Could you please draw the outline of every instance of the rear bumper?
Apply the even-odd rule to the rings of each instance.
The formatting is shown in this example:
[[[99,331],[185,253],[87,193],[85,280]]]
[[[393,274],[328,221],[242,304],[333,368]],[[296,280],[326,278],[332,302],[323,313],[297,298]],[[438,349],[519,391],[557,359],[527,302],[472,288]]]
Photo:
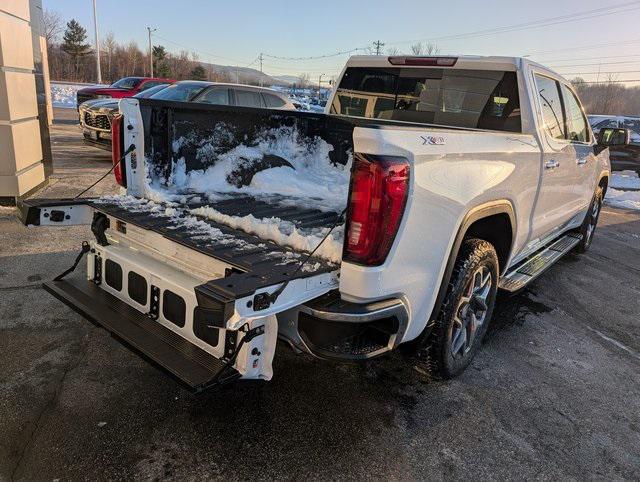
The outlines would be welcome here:
[[[407,308],[402,300],[394,298],[363,304],[353,303],[341,300],[339,292],[335,291],[298,307],[294,316],[295,323],[280,323],[281,334],[291,343],[299,349],[321,358],[354,361],[374,358],[392,350],[400,343],[406,330],[409,317]]]

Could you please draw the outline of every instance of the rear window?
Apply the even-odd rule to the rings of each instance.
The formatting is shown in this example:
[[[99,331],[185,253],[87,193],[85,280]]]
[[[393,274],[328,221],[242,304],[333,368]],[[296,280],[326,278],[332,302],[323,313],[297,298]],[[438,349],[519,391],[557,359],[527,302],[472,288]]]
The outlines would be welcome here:
[[[475,128],[514,132],[521,132],[521,116],[516,72],[426,68],[366,68],[352,67],[347,69],[337,89],[331,109],[331,113],[350,116],[468,128]]]

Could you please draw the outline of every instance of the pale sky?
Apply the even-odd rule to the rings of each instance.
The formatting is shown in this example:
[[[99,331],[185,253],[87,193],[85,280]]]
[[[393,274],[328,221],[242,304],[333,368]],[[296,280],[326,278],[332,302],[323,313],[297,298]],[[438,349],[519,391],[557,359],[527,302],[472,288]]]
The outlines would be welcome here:
[[[153,41],[174,52],[184,49],[197,52],[200,60],[220,64],[259,67],[255,60],[259,53],[264,52],[264,72],[274,75],[297,75],[306,71],[313,79],[321,73],[331,77],[339,72],[348,54],[328,58],[308,60],[277,59],[268,56],[289,57],[319,56],[370,46],[376,39],[385,43],[384,52],[393,47],[407,51],[413,42],[431,40],[438,45],[441,54],[527,55],[571,78],[579,74],[587,81],[603,80],[610,71],[616,80],[640,80],[640,1],[606,0],[538,0],[534,2],[507,0],[418,1],[408,0],[329,0],[319,2],[276,0],[265,1],[161,0],[97,0],[100,36],[112,30],[118,41],[136,41],[143,50],[147,48],[147,25],[157,29]],[[65,22],[74,17],[86,28],[93,44],[93,19],[92,0],[44,0],[45,9],[57,11]]]

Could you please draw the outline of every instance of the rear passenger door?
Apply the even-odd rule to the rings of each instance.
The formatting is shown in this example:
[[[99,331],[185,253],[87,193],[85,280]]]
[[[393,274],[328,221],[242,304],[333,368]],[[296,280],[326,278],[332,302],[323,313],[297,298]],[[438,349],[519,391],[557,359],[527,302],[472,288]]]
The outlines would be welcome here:
[[[566,119],[560,83],[542,73],[534,72],[533,84],[541,149],[541,177],[539,190],[532,221],[532,244],[554,233],[566,224],[580,208],[582,201],[576,191],[576,158],[574,145],[566,139]]]

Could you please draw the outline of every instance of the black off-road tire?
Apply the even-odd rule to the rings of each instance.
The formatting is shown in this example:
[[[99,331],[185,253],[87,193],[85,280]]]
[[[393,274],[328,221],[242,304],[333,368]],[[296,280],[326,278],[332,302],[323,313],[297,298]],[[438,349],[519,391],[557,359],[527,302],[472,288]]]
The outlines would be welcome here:
[[[584,253],[590,248],[593,238],[603,203],[604,192],[602,187],[599,185],[595,192],[591,203],[580,230],[580,234],[582,234],[582,239],[576,246],[575,250],[579,253]]]
[[[419,371],[427,373],[430,377],[438,379],[448,379],[457,376],[468,366],[480,347],[493,313],[497,292],[499,265],[497,254],[492,244],[480,239],[472,238],[464,241],[458,254],[447,291],[439,315],[431,332],[418,350],[416,367]],[[466,353],[455,358],[452,352],[452,336],[456,323],[454,319],[465,292],[473,281],[473,277],[482,266],[491,274],[491,285],[486,301],[486,315],[482,324],[476,332],[473,343]]]

